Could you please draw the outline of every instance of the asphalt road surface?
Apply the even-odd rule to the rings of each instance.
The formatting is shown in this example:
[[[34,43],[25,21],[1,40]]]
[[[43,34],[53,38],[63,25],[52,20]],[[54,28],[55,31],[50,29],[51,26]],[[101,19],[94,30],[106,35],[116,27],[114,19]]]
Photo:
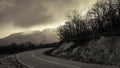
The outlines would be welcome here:
[[[19,61],[20,62],[25,65],[31,68],[120,68],[118,67],[110,66],[102,65],[92,64],[88,64],[72,61],[70,61],[62,59],[49,56],[43,54],[43,52],[47,51],[48,50],[50,49],[40,49],[38,50],[30,51],[21,53],[17,55],[17,57]]]

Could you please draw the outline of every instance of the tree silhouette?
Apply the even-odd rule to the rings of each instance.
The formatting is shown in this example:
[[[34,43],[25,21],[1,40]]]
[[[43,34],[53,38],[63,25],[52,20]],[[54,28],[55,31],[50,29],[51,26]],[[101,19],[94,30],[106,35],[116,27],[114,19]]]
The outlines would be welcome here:
[[[89,18],[90,19],[95,21],[88,21],[93,23],[91,23],[91,24],[92,29],[94,33],[95,31],[96,35],[97,33],[100,34],[110,35],[119,34],[119,31],[120,27],[119,29],[120,23],[120,1],[118,0],[101,0],[97,2],[91,9],[92,10],[89,10],[87,15]],[[92,26],[92,25],[96,25],[94,26]]]
[[[66,23],[64,24],[66,25],[61,26],[57,29],[58,33],[59,36],[61,40],[66,41],[77,41],[78,40],[83,41],[83,38],[85,40],[89,37],[87,37],[89,33],[89,31],[87,23],[86,24],[87,20],[84,18],[82,18],[82,17],[77,10],[72,10],[74,11],[71,11],[66,15],[67,19]]]
[[[60,40],[65,41],[77,41],[81,42],[86,41],[92,38],[97,38],[101,36],[105,36],[118,35],[120,34],[120,26],[119,28],[120,24],[120,1],[118,0],[101,0],[99,1],[95,4],[93,6],[87,13],[87,14],[85,18],[81,16],[79,12],[75,10],[74,10],[70,12],[69,11],[66,17],[67,17],[67,22],[66,20],[65,25],[61,26],[57,29],[59,37],[60,37]]]

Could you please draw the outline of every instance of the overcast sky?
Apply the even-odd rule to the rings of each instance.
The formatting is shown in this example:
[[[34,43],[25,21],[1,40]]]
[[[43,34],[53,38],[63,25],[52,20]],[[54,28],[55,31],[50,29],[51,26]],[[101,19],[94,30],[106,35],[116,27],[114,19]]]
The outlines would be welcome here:
[[[38,30],[42,30],[47,28],[59,26],[59,25],[64,23],[65,17],[65,13],[69,10],[77,9],[78,11],[78,8],[81,12],[81,13],[86,11],[92,4],[96,2],[96,0],[0,0],[0,34],[1,32],[0,37],[1,38],[5,37],[13,33],[15,33],[25,31]]]

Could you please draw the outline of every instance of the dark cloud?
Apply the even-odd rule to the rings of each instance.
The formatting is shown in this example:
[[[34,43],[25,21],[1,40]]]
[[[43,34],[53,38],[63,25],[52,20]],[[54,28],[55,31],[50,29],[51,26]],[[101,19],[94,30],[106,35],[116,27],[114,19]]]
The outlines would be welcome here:
[[[14,24],[17,28],[17,26],[22,27],[27,27],[25,28],[37,25],[43,25],[50,24],[56,22],[58,21],[56,20],[63,20],[64,18],[64,13],[69,10],[72,9],[81,8],[86,5],[85,4],[85,3],[89,3],[90,0],[0,0],[0,24],[6,24],[4,23],[14,22],[11,24]]]
[[[0,34],[1,32],[0,37],[1,38],[5,37],[13,33],[21,32],[26,31],[37,30],[41,30],[52,27],[56,27],[57,26],[61,23],[63,24],[63,22],[65,18],[65,13],[69,10],[77,9],[82,10],[84,10],[88,8],[91,4],[95,3],[96,0],[0,0]]]
[[[1,9],[0,14],[0,23],[7,23],[15,20],[15,19],[18,15],[19,14],[28,7],[30,6],[30,1],[28,0],[23,1],[25,0],[0,0],[0,11]],[[16,23],[17,23],[17,22],[16,21]]]

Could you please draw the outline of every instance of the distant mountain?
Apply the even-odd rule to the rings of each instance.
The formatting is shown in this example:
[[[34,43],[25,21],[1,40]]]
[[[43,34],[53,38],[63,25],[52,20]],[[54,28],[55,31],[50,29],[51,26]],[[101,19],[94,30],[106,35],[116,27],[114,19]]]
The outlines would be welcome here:
[[[47,30],[39,31],[34,31],[26,32],[16,33],[12,34],[5,38],[0,39],[0,46],[5,45],[7,45],[13,43],[19,44],[29,42],[31,42],[35,44],[41,44],[39,43],[45,44],[49,43],[58,42],[59,41],[57,37],[56,33],[54,29],[45,29]]]

